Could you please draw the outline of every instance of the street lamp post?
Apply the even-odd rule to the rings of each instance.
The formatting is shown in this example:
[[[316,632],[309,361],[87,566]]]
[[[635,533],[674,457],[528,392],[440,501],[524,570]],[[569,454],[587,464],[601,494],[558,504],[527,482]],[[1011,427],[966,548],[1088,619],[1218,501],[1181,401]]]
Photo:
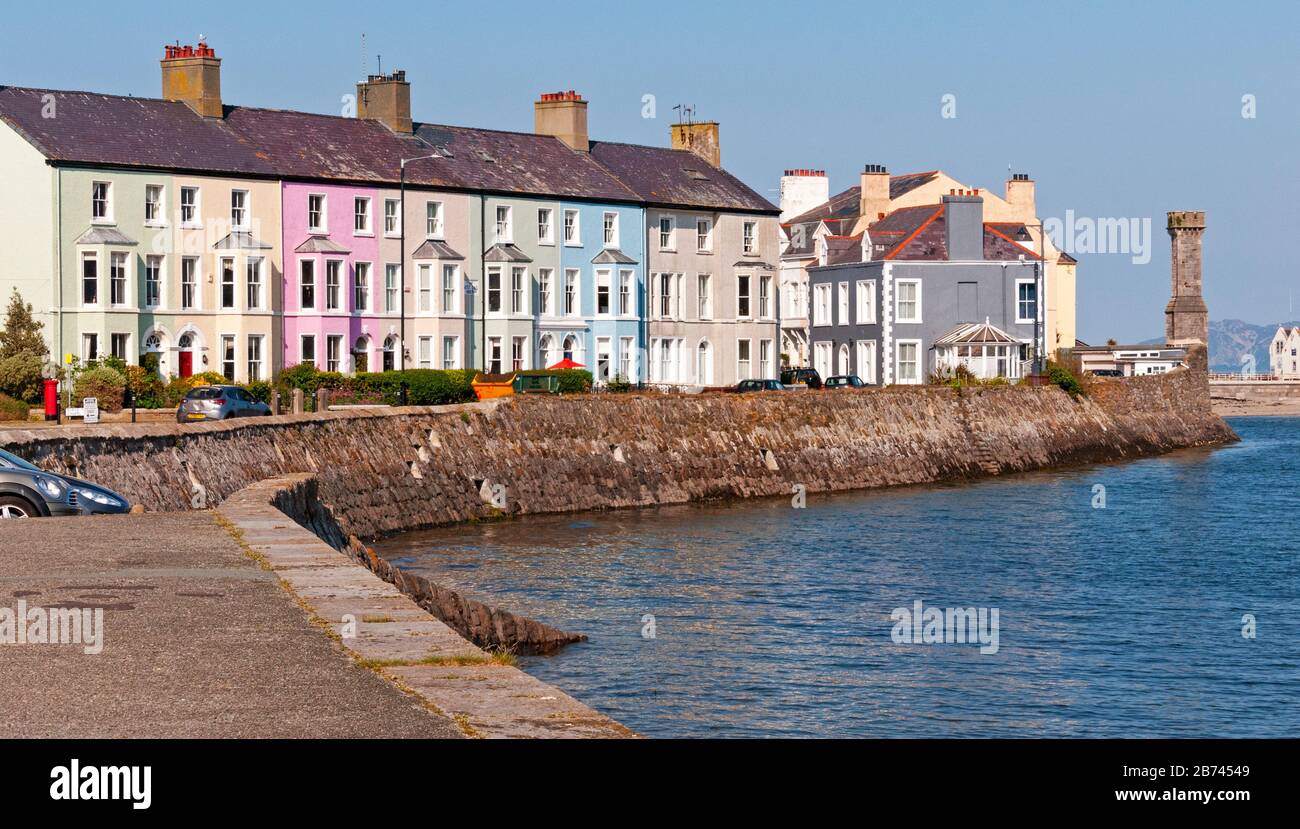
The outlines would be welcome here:
[[[400,280],[399,285],[399,339],[398,370],[404,370],[408,344],[405,332],[405,286],[406,282],[405,241],[405,171],[408,164],[413,162],[442,157],[437,153],[401,160],[399,174],[399,236],[400,240],[399,267]]]

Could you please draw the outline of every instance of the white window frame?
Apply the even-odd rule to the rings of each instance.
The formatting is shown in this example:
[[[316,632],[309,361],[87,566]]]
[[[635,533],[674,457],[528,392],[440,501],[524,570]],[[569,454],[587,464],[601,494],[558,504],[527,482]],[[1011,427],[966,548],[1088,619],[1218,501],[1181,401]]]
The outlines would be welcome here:
[[[676,250],[676,219],[674,215],[659,215],[656,229],[659,249],[661,251],[672,252]]]
[[[166,256],[159,254],[150,254],[145,256],[145,294],[143,302],[143,307],[149,310],[158,310],[165,307],[166,287]],[[153,269],[157,275],[157,301],[149,304],[150,273]],[[156,263],[156,268],[151,267]]]
[[[555,244],[554,223],[554,209],[549,207],[539,207],[537,211],[538,237],[538,244],[550,246]]]
[[[203,308],[202,295],[203,276],[202,269],[202,257],[196,256],[182,256],[180,263],[180,277],[179,292],[180,310],[185,311],[199,310]],[[193,263],[193,284],[192,303],[187,306],[185,302],[185,291],[186,285],[185,276],[187,263]]]
[[[401,272],[400,265],[386,262],[384,270],[384,313],[389,314],[399,313],[401,300]]]
[[[581,214],[579,209],[567,208],[563,212],[563,224],[562,229],[563,239],[565,246],[581,247]]]
[[[251,194],[249,190],[236,188],[231,190],[230,218],[232,230],[247,231],[251,226]],[[242,196],[242,203],[236,206],[237,196]],[[235,220],[237,215],[242,217],[239,221]]]
[[[297,306],[300,311],[316,311],[320,302],[321,284],[319,280],[320,270],[317,266],[318,262],[313,258],[304,258],[299,260],[299,269]],[[303,302],[303,291],[307,284],[304,278],[305,269],[309,263],[313,278],[310,283],[312,288],[312,302],[309,306]]]
[[[832,284],[827,282],[813,284],[813,319],[812,323],[814,327],[821,327],[833,325],[832,308]]]
[[[324,260],[324,311],[328,313],[340,313],[346,311],[344,276],[346,262],[342,259],[332,258]],[[336,294],[331,298],[331,271],[337,278],[333,286]]]
[[[846,281],[841,281],[837,283],[837,299],[836,324],[840,326],[846,326],[850,324],[851,320],[849,314],[850,310],[849,283]]]
[[[266,278],[265,259],[261,257],[248,257],[245,262],[245,289],[244,293],[246,306],[246,310],[259,311],[266,309],[265,297],[266,285]],[[257,277],[255,283],[249,279],[255,273]],[[249,289],[256,288],[255,293]]]
[[[368,313],[372,310],[373,296],[373,265],[368,261],[358,261],[353,263],[352,293],[353,311],[357,313]],[[362,292],[361,296],[362,302],[358,302],[358,289]]]
[[[858,324],[873,324],[877,323],[875,304],[875,281],[863,279],[856,282],[856,292],[857,310],[855,319]]]
[[[775,375],[773,369],[773,359],[774,341],[769,338],[764,338],[759,340],[759,353],[758,360],[760,376],[758,379],[775,379]]]
[[[593,310],[594,316],[605,318],[613,316],[615,312],[615,304],[613,270],[607,268],[597,268],[594,273],[595,303]],[[600,307],[600,298],[602,287],[605,291],[606,309],[603,313]]]
[[[202,228],[201,190],[198,186],[189,185],[180,187],[180,197],[178,207],[178,216],[180,228]],[[192,202],[187,206],[186,202],[187,193],[193,196]],[[186,220],[187,207],[191,214]]]
[[[741,272],[736,274],[736,315],[737,319],[747,320],[754,319],[754,283],[753,274],[748,272]],[[742,314],[742,298],[744,299],[747,308]],[[749,289],[743,293],[741,289],[742,283]]]
[[[298,352],[299,358],[299,362],[304,363],[308,362],[315,366],[319,366],[318,357],[318,348],[319,344],[315,333],[304,333],[299,335],[299,347]],[[310,340],[312,345],[310,359],[307,359],[307,351],[304,345]]]
[[[92,185],[91,223],[99,225],[110,225],[114,223],[114,189],[112,181],[100,180],[93,180]],[[96,215],[97,207],[102,202],[104,208],[102,214]],[[97,194],[101,186],[103,190],[103,198],[98,198]]]
[[[564,317],[581,317],[582,313],[581,290],[581,270],[574,268],[567,268],[564,272],[563,296],[561,308]],[[572,298],[572,307],[570,307],[570,298]],[[570,291],[570,285],[572,285],[572,291]]]
[[[255,382],[263,379],[263,368],[265,364],[265,335],[259,334],[251,334],[246,337],[245,361],[246,365],[246,378],[248,382]],[[253,360],[253,345],[257,343],[257,361]]]
[[[232,333],[223,333],[218,335],[218,371],[232,383],[238,381],[238,347],[237,336]],[[226,373],[227,362],[231,372]]]
[[[509,205],[494,205],[494,215],[495,241],[498,243],[509,244],[513,242],[513,208]],[[502,210],[505,217],[503,222],[502,215]]]
[[[441,281],[440,285],[441,313],[445,315],[460,315],[460,309],[461,285],[460,266],[455,263],[443,263],[439,277]]]
[[[736,360],[737,382],[749,379],[755,379],[753,373],[754,356],[753,351],[753,341],[749,338],[737,338],[736,343]],[[742,359],[742,343],[744,355]]]
[[[1037,280],[1032,278],[1018,278],[1015,280],[1016,324],[1033,324],[1038,311],[1039,303],[1037,284]],[[1024,317],[1021,313],[1021,304],[1020,293],[1022,285],[1028,285],[1032,287],[1034,292],[1034,298],[1033,303],[1035,316]]]
[[[453,370],[461,368],[460,361],[461,353],[459,336],[451,335],[446,335],[442,337],[442,368],[445,370]]]
[[[637,382],[637,378],[633,376],[635,369],[635,346],[633,337],[619,337],[618,370],[615,376],[631,383]]]
[[[239,294],[238,271],[235,257],[226,256],[217,259],[217,309],[224,312],[239,311]],[[227,283],[230,288],[230,304],[225,303],[225,295]],[[228,284],[226,278],[227,272],[231,276]]]
[[[416,290],[417,296],[416,313],[424,315],[431,315],[435,313],[434,287],[434,265],[431,261],[416,262]]]
[[[921,339],[897,339],[895,343],[894,371],[896,384],[917,385],[924,383],[925,362]],[[908,345],[915,346],[916,352],[916,377],[909,379],[904,378],[902,370],[903,362],[903,347]]]
[[[697,253],[711,253],[713,249],[713,223],[712,219],[704,217],[699,217],[696,221]]]
[[[758,310],[757,319],[768,320],[774,319],[773,311],[775,306],[772,290],[775,284],[774,276],[767,273],[759,273],[758,278]]]
[[[328,201],[325,193],[308,193],[307,200],[308,233],[323,234],[328,232]],[[312,210],[312,203],[314,199],[319,199],[319,210]],[[317,220],[313,224],[312,217],[313,212],[318,214]]]
[[[484,306],[486,315],[499,316],[504,315],[506,306],[504,280],[506,276],[505,269],[502,265],[494,265],[488,267],[484,276]],[[496,293],[496,310],[492,309],[492,294]],[[496,277],[497,286],[494,290],[491,286],[493,276]]]
[[[445,238],[445,203],[440,200],[426,200],[425,223],[426,238],[440,240]]]
[[[145,227],[166,227],[166,186],[162,184],[146,184],[145,193]],[[150,197],[151,191],[157,191],[157,202],[151,202]],[[150,204],[153,204],[154,218],[149,218]]]
[[[538,268],[539,303],[538,314],[543,317],[555,317],[555,304],[557,300],[557,295],[555,277],[555,272],[553,268]]]
[[[622,268],[619,272],[618,285],[618,308],[617,312],[619,316],[630,318],[635,317],[635,271]]]
[[[344,335],[338,334],[326,334],[326,354],[324,371],[343,373],[347,368],[344,356]]]
[[[602,218],[602,232],[603,246],[606,248],[618,248],[620,235],[620,217],[618,211],[604,211]]]
[[[396,238],[401,236],[402,230],[402,212],[400,199],[384,198],[384,237],[389,238]],[[392,212],[388,212],[391,206]]]
[[[510,269],[510,316],[526,316],[530,314],[531,286],[531,281],[528,268],[520,265],[512,265]]]
[[[109,261],[108,278],[108,292],[109,300],[108,307],[116,309],[132,308],[132,288],[134,281],[131,266],[135,257],[125,252],[117,251],[110,251],[108,257]],[[120,302],[114,302],[113,298],[115,278],[115,271],[120,262],[122,277],[122,294]]]
[[[374,236],[374,229],[373,201],[371,197],[363,196],[354,196],[353,231],[353,236]],[[358,219],[363,219],[362,226],[358,227]]]
[[[98,332],[83,332],[81,339],[81,355],[83,362],[88,362],[99,359],[100,351],[98,336]],[[93,354],[89,344],[94,343]]]
[[[759,224],[755,221],[745,221],[742,225],[742,252],[746,255],[756,255],[758,251],[758,233],[757,228]]]
[[[433,336],[425,335],[417,337],[417,349],[416,353],[417,367],[421,369],[429,369],[433,368]]]
[[[859,377],[865,383],[874,385],[876,381],[876,351],[877,345],[875,340],[857,340],[856,345],[857,372]]]
[[[922,298],[923,284],[921,279],[917,278],[895,280],[894,303],[894,323],[899,324],[920,324],[923,320],[923,311]],[[916,289],[915,294],[915,316],[904,317],[902,313],[903,302],[901,285],[914,285]]]
[[[711,320],[713,316],[713,281],[710,273],[697,273],[696,285],[697,289],[697,314],[699,320]]]

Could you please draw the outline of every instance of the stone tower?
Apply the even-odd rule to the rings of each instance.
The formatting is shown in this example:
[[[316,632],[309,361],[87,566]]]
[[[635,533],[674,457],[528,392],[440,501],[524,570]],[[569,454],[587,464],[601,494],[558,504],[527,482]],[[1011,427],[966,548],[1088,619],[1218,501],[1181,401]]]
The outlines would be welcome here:
[[[1177,211],[1168,213],[1167,229],[1171,239],[1171,257],[1172,287],[1171,298],[1166,308],[1166,340],[1169,345],[1187,348],[1187,364],[1194,369],[1206,370],[1208,366],[1208,311],[1202,295],[1202,239],[1205,229],[1205,213],[1201,211]]]

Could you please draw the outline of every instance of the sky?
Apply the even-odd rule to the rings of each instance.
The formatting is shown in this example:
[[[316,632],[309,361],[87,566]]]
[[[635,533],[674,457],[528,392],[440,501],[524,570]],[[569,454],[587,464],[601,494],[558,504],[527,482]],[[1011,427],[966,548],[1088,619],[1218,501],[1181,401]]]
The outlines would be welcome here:
[[[1300,317],[1300,258],[1285,250],[1300,221],[1300,3],[950,2],[688,3],[393,0],[369,5],[325,0],[305,4],[221,2],[11,4],[0,32],[0,83],[157,97],[162,44],[206,37],[222,59],[224,102],[339,114],[365,71],[406,69],[416,121],[531,131],[532,103],[540,92],[575,89],[588,100],[591,137],[666,146],[676,104],[694,105],[696,120],[719,120],[723,166],[774,202],[784,168],[826,169],[833,193],[854,185],[864,164],[884,164],[894,173],[940,168],[969,186],[1002,192],[1009,167],[1036,179],[1040,217],[1062,224],[1077,252],[1079,337],[1092,342],[1160,337],[1170,286],[1167,210],[1206,210],[1205,293],[1212,318],[1269,324]],[[1106,252],[1087,252],[1087,223],[1119,219],[1138,232]]]

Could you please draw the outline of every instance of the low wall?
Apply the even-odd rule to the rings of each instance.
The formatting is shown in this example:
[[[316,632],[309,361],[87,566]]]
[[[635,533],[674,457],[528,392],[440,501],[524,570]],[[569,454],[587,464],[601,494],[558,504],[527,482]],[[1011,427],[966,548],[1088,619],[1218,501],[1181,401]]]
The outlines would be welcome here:
[[[1212,398],[1257,403],[1275,403],[1300,401],[1300,381],[1261,381],[1215,380],[1208,385]]]

